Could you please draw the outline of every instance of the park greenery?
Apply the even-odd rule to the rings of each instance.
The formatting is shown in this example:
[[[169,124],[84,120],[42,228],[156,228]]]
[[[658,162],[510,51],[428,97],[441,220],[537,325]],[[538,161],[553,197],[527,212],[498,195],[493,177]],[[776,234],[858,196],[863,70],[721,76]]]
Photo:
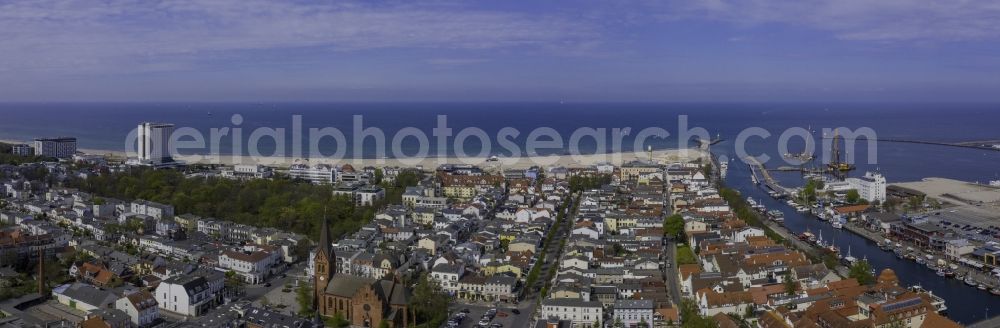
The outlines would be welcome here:
[[[220,178],[188,178],[181,172],[170,170],[134,169],[119,173],[112,173],[69,181],[68,185],[100,196],[117,198],[128,201],[140,199],[173,205],[177,214],[189,213],[208,218],[214,218],[261,227],[271,227],[303,234],[316,238],[323,218],[328,217],[331,224],[330,228],[333,235],[342,235],[355,231],[374,217],[376,211],[387,204],[401,202],[401,196],[406,186],[416,185],[422,177],[419,172],[411,171],[402,172],[393,184],[383,184],[386,190],[386,199],[372,206],[357,206],[350,197],[332,195],[333,187],[328,185],[317,185],[281,178],[240,181]]]
[[[685,244],[677,245],[677,265],[692,264],[698,264],[697,259],[691,247]]]
[[[609,174],[598,174],[596,175],[592,175],[584,176],[580,175],[569,177],[568,181],[571,192],[576,192],[584,190],[597,189],[611,182],[613,177]]]
[[[38,292],[38,261],[19,257],[9,252],[3,252],[0,256],[0,262],[17,274],[0,279],[0,301],[21,297],[28,294]],[[72,280],[69,274],[69,267],[75,261],[93,260],[89,255],[78,253],[61,261],[47,260],[43,267],[42,294],[51,294],[51,289]],[[123,283],[120,279],[112,282],[112,284],[119,286]]]

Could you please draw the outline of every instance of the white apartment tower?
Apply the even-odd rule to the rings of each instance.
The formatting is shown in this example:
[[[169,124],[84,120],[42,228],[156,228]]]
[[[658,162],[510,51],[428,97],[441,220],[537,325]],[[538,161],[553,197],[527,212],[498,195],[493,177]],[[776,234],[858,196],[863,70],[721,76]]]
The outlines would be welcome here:
[[[871,172],[866,172],[865,176],[858,178],[850,178],[846,179],[851,188],[857,190],[860,197],[870,202],[882,202],[886,200],[886,189],[887,185],[885,177],[879,173]]]
[[[159,164],[174,162],[168,150],[168,143],[173,130],[174,125],[170,124],[143,122],[138,127],[138,150],[139,160],[144,163]]]

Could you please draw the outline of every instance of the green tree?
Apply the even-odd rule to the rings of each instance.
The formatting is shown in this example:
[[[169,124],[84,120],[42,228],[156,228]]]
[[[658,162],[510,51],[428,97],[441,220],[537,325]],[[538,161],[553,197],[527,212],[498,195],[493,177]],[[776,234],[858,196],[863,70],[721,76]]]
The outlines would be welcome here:
[[[620,256],[626,253],[628,251],[619,243],[613,243],[612,246],[613,253],[617,256]]]
[[[797,287],[795,282],[792,278],[791,274],[790,273],[786,273],[784,277],[784,281],[785,289],[787,295],[794,295],[796,291]]]
[[[298,303],[299,307],[299,315],[301,316],[308,317],[312,315],[314,311],[313,306],[314,298],[313,291],[310,285],[303,281],[300,281],[297,291],[296,299]]]
[[[867,260],[860,260],[851,266],[848,276],[857,280],[860,284],[864,285],[868,285],[874,283],[875,279],[873,274],[871,265],[869,264]]]
[[[845,201],[850,204],[858,204],[861,198],[859,192],[855,189],[850,189],[849,191],[848,189],[846,196]]]
[[[806,182],[806,184],[800,191],[798,197],[799,201],[807,204],[811,204],[817,200],[817,189],[822,189],[822,182],[818,180],[811,179]]]
[[[424,177],[420,171],[408,170],[402,172],[394,183],[385,186],[386,199],[371,206],[356,206],[352,198],[341,196],[334,196],[332,186],[310,184],[283,178],[240,181],[220,178],[186,178],[182,172],[170,170],[133,169],[125,172],[105,174],[84,179],[73,177],[66,182],[66,186],[104,197],[112,197],[127,200],[143,199],[173,205],[176,213],[187,213],[261,227],[270,227],[305,234],[315,240],[318,236],[318,226],[324,217],[329,217],[331,233],[336,236],[355,231],[371,220],[378,209],[388,204],[401,203],[401,195],[405,187],[417,184]]]
[[[412,306],[418,323],[423,323],[430,327],[439,327],[447,318],[447,313],[442,309],[447,309],[450,302],[450,297],[445,292],[441,290],[439,284],[431,280],[426,272],[423,272],[418,279],[413,289]]]
[[[663,224],[663,228],[665,236],[670,236],[676,238],[681,238],[684,232],[684,222],[683,217],[679,214],[673,214],[665,219]]]
[[[832,270],[839,266],[839,261],[835,255],[828,253],[824,255],[822,259],[824,264],[827,268]]]
[[[680,312],[682,323],[682,327],[687,328],[714,328],[718,327],[715,321],[701,315],[697,306],[692,300],[686,298],[681,301],[680,307]]]
[[[345,328],[350,326],[350,322],[347,321],[342,314],[343,313],[338,312],[331,318],[325,319],[325,325],[329,327],[338,328]]]

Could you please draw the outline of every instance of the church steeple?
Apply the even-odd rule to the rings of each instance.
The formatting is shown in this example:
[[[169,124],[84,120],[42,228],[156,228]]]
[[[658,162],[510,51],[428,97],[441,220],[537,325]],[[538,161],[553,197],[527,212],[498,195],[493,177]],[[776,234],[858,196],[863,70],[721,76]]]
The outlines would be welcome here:
[[[322,226],[320,230],[320,237],[314,260],[315,265],[314,269],[314,284],[315,288],[314,293],[314,306],[318,313],[325,313],[324,300],[325,292],[326,288],[336,271],[336,257],[331,245],[328,219],[324,216]]]
[[[317,255],[322,253],[328,256],[332,256],[331,244],[329,234],[329,229],[328,218],[324,217],[320,233],[319,242],[319,247],[317,250]]]

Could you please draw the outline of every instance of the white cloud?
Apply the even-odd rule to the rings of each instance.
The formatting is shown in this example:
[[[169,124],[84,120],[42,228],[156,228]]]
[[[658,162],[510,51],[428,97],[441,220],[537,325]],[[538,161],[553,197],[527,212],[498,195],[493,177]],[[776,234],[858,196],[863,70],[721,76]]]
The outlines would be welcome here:
[[[781,23],[807,27],[832,32],[840,39],[878,41],[957,41],[1000,39],[1000,2],[989,0],[954,0],[944,1],[922,0],[791,0],[787,1],[761,0],[701,0],[689,2],[684,1],[672,2],[664,8],[661,16],[670,19],[714,19],[742,25],[756,25],[768,23]]]
[[[195,61],[208,55],[235,51],[317,47],[334,51],[393,48],[486,49],[521,47],[544,49],[553,45],[592,42],[600,33],[587,24],[550,15],[470,9],[451,5],[377,5],[366,2],[335,2],[318,4],[284,1],[240,0],[199,1],[187,0],[144,1],[113,0],[104,2],[56,0],[34,0],[0,3],[0,69],[87,71],[99,72],[128,65],[146,68],[157,66],[169,69],[178,65],[146,65],[164,60]]]

